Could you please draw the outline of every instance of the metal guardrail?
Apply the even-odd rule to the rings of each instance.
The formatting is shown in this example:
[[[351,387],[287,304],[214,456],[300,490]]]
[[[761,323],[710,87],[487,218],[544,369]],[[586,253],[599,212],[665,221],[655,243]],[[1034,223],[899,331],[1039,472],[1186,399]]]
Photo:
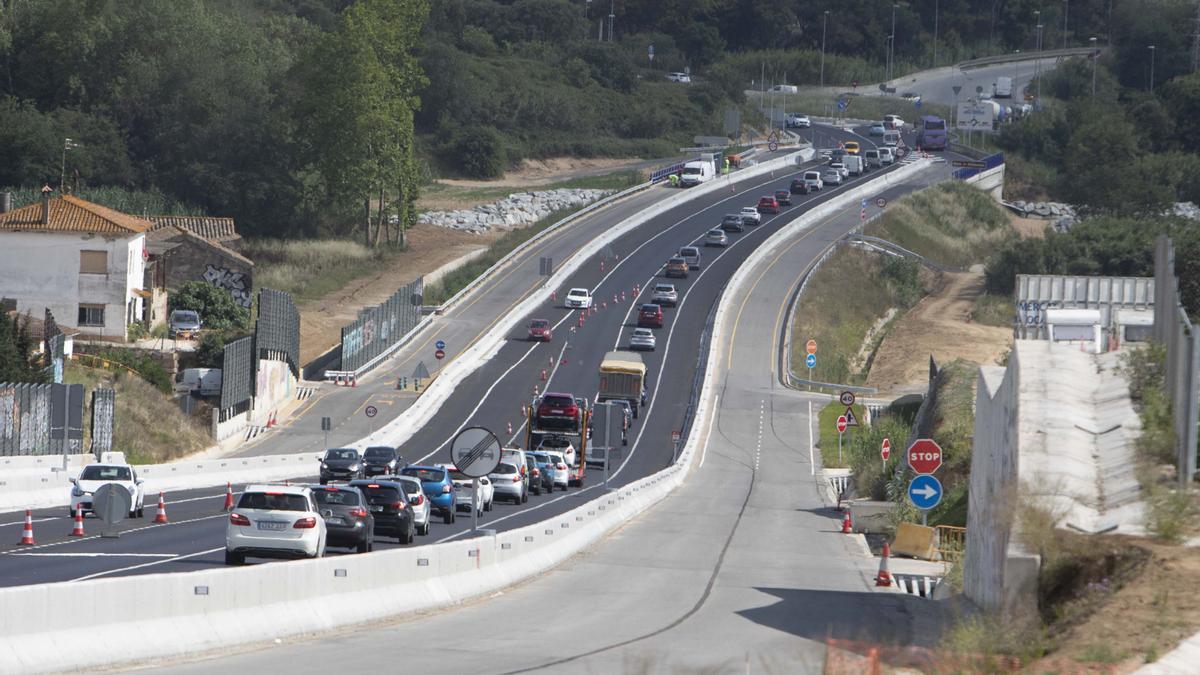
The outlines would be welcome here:
[[[876,237],[864,235],[851,232],[843,238],[852,243],[857,242],[869,245],[875,248],[896,254],[916,261],[922,265],[938,272],[959,272],[966,271],[961,268],[954,268],[946,267],[890,241]]]
[[[967,69],[1020,61],[1045,60],[1078,56],[1086,56],[1099,49],[1094,49],[1090,47],[1079,47],[1054,50],[1046,50],[1039,52],[1025,52],[984,57],[957,63],[956,67],[960,69]]]
[[[89,354],[83,353],[73,353],[70,360],[77,361],[87,365],[86,361],[100,362],[98,366],[89,366],[103,368],[109,370],[115,370],[120,369],[137,376],[142,376],[137,371],[125,364]]]

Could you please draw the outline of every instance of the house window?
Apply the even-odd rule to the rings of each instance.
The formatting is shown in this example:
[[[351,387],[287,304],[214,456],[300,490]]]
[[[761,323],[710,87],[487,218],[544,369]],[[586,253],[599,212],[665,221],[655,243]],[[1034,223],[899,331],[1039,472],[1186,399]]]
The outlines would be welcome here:
[[[80,274],[107,274],[107,251],[96,251],[82,250],[80,253]]]
[[[103,327],[105,323],[104,317],[105,309],[104,305],[86,305],[80,304],[78,314],[78,326],[83,327],[88,326]]]

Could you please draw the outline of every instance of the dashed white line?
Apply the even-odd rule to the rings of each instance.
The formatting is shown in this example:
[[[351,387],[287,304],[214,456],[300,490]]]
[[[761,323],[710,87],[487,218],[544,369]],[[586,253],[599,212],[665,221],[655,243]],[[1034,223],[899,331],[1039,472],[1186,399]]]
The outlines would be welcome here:
[[[82,581],[90,579],[157,565],[170,562],[206,555],[220,551],[225,551],[225,546],[183,555],[178,555],[167,559],[154,561],[121,568],[103,571],[80,577],[70,580],[71,581]]]

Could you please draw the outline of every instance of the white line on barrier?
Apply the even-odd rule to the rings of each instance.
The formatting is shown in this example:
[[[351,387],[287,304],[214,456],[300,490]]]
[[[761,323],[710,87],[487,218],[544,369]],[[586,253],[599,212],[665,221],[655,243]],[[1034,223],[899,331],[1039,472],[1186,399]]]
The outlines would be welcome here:
[[[109,575],[162,564],[165,563],[209,554],[225,550],[224,545],[222,547],[201,551],[195,553],[175,556],[168,559],[155,561],[121,568],[103,571],[70,580],[72,582],[82,581]]]
[[[812,411],[812,401],[808,400],[808,414],[807,418],[808,426],[809,444],[810,466],[810,475],[815,475],[814,442]]]
[[[711,437],[712,431],[715,426],[716,415],[715,414],[711,416],[702,449],[701,456],[698,468],[702,468],[706,457],[708,444]],[[720,394],[714,395],[713,410],[719,411],[719,404]]]
[[[13,553],[14,556],[35,557],[77,557],[82,558],[115,557],[154,558],[176,558],[179,554],[168,553],[164,554],[154,553],[132,553],[88,552],[49,552],[47,553]]]

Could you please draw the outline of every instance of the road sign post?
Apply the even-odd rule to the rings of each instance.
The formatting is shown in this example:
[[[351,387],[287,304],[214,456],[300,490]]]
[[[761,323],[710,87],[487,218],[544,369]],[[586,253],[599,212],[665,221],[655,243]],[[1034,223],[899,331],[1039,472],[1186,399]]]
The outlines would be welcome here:
[[[325,448],[328,449],[329,445],[328,439],[331,428],[331,418],[327,416],[321,417],[321,429],[324,433],[325,443]]]
[[[681,432],[678,430],[672,430],[671,434],[673,447],[672,466],[677,460],[680,440],[681,438]]]
[[[922,474],[913,478],[908,487],[908,496],[910,501],[914,506],[922,511],[922,524],[927,526],[927,512],[939,504],[942,498],[943,490],[941,483],[932,475]]]
[[[364,413],[369,421],[369,433],[373,434],[374,430],[374,426],[373,419],[378,413],[378,409],[373,405],[369,405],[364,409]]]
[[[459,472],[472,478],[471,508],[472,512],[472,533],[478,533],[479,493],[479,478],[488,475],[498,467],[501,457],[501,443],[494,433],[484,427],[468,427],[459,432],[451,443],[451,461]]]
[[[890,439],[886,437],[882,441],[880,453],[883,465],[883,468],[886,472],[886,464],[890,455],[891,447]]]
[[[848,421],[844,415],[837,417],[836,426],[838,433],[838,456],[839,466],[842,462],[842,445],[843,435],[848,425]]]

